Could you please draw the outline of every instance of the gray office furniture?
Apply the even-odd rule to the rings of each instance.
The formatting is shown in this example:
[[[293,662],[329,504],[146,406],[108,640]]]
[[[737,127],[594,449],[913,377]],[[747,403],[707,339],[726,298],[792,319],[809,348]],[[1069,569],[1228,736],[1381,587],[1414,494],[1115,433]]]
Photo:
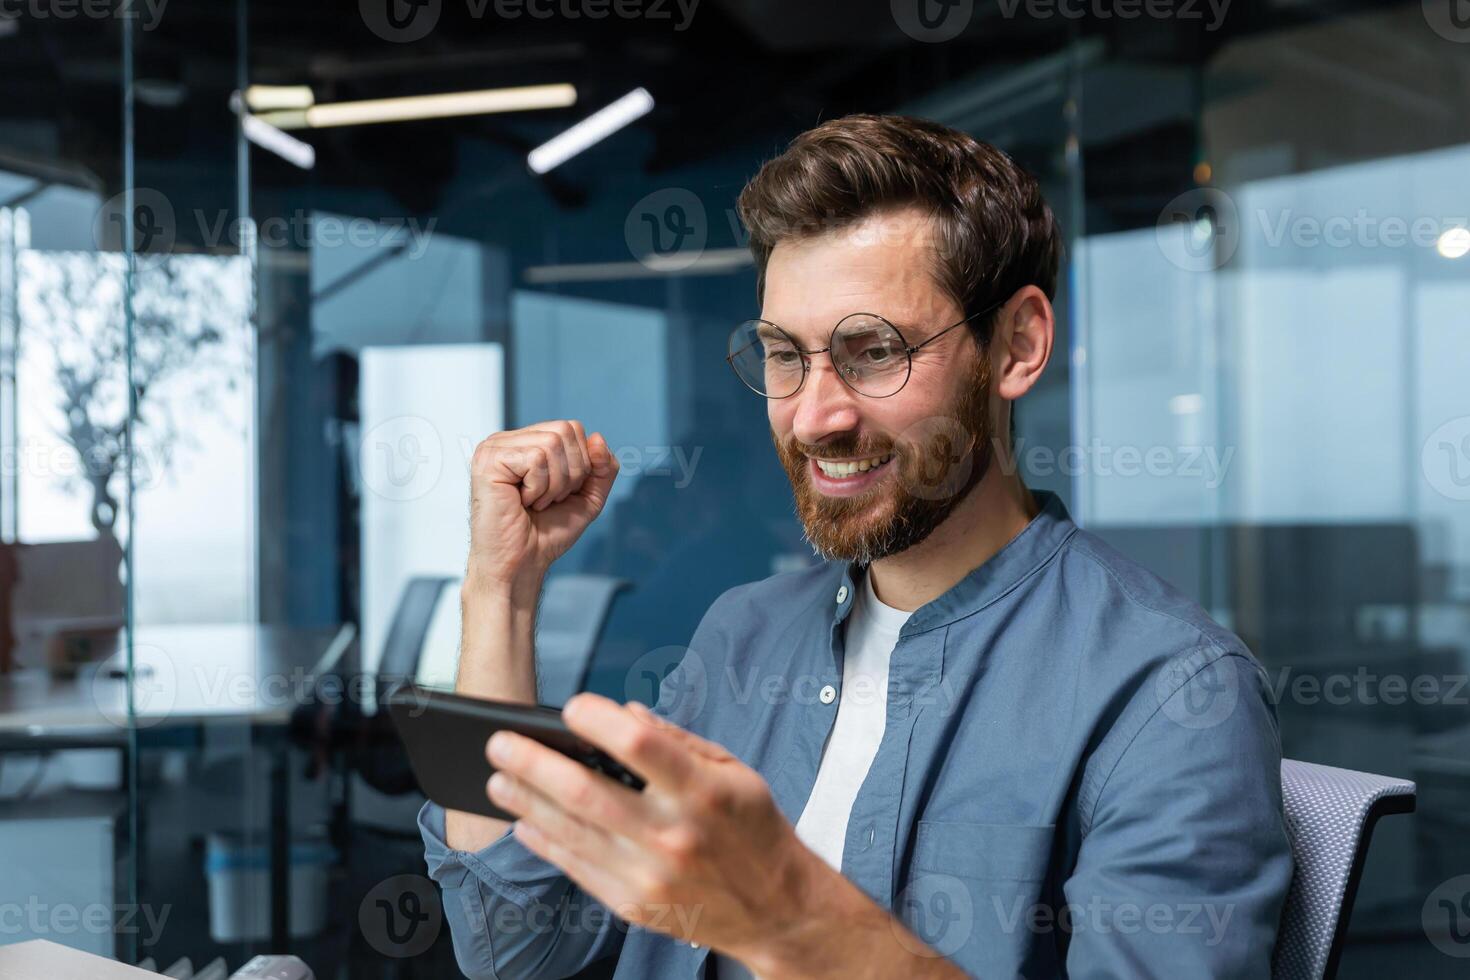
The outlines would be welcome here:
[[[1283,801],[1295,866],[1273,957],[1272,980],[1328,980],[1335,977],[1358,885],[1376,821],[1384,815],[1414,812],[1417,788],[1411,781],[1287,759],[1281,765]]]

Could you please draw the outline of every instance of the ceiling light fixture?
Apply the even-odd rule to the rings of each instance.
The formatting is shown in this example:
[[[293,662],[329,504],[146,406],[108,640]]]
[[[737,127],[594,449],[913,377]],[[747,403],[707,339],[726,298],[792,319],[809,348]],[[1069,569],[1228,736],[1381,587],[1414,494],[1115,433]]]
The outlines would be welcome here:
[[[530,152],[527,158],[528,167],[535,173],[544,174],[574,156],[649,112],[654,107],[654,100],[646,89],[639,87],[594,113]]]
[[[322,128],[566,107],[575,104],[577,96],[574,85],[564,83],[313,105],[302,109],[278,111],[262,114],[261,118],[281,129]]]

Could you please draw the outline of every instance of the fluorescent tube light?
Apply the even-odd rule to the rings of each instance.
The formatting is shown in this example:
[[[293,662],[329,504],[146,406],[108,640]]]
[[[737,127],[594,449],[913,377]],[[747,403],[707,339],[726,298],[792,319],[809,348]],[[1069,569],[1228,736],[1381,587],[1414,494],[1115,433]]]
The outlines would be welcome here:
[[[319,128],[565,107],[576,103],[576,89],[571,83],[552,84],[314,105],[303,109],[274,112],[262,116],[265,120],[282,129]]]
[[[241,118],[242,131],[249,141],[276,154],[301,169],[313,169],[315,161],[315,148],[248,113],[242,113]]]
[[[531,170],[538,174],[544,174],[579,153],[649,112],[653,108],[654,100],[646,89],[640,87],[606,106],[530,152],[526,160]]]
[[[253,111],[258,112],[274,110],[303,109],[314,105],[314,93],[310,86],[302,85],[288,86],[266,85],[250,85],[245,91],[244,96],[245,104]]]
[[[671,276],[708,276],[732,274],[753,264],[752,254],[745,248],[707,250],[691,261],[687,255],[649,256],[642,261],[548,265],[527,267],[522,273],[526,282],[536,284],[627,280]]]

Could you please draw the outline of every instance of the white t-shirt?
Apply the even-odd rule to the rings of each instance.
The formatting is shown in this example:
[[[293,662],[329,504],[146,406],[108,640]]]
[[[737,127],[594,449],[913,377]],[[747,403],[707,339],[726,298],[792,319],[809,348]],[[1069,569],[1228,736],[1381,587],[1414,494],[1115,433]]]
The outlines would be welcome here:
[[[886,725],[887,691],[890,658],[901,629],[912,613],[887,606],[877,598],[866,572],[854,606],[845,622],[846,633],[842,688],[836,718],[825,745],[814,785],[796,827],[798,839],[839,872],[850,810],[878,749]],[[757,980],[739,961],[717,954],[719,980]]]

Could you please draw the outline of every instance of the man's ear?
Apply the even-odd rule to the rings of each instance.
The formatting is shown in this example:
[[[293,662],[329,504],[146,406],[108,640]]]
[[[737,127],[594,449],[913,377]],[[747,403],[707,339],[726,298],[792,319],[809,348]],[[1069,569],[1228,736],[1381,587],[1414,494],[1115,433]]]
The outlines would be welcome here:
[[[1054,311],[1045,294],[1036,286],[1028,285],[1017,291],[1001,308],[993,329],[991,345],[993,392],[1001,398],[1012,402],[1025,394],[1037,383],[1051,356],[1055,330]]]

